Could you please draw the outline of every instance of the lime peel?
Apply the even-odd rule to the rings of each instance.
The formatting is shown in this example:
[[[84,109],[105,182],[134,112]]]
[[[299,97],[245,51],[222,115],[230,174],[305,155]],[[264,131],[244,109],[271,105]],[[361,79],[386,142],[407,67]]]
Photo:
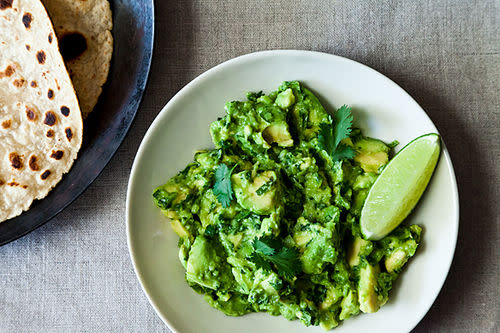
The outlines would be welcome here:
[[[360,225],[361,231],[365,238],[372,240],[378,240],[386,236],[392,231],[410,214],[425,190],[432,176],[441,152],[441,140],[439,134],[431,133],[416,138],[404,147],[386,166],[371,188],[361,212]]]

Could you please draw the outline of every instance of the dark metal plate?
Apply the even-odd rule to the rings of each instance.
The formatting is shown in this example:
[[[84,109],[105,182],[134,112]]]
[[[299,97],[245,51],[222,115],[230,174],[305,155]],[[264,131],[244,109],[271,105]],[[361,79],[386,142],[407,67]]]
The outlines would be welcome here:
[[[92,182],[101,172],[121,144],[131,125],[141,101],[150,69],[153,47],[154,23],[154,7],[153,0],[111,0],[111,6],[113,13],[113,23],[114,51],[108,79],[98,104],[84,124],[84,133],[82,146],[78,157],[69,173],[65,175],[61,182],[52,190],[46,198],[34,202],[30,210],[13,219],[0,223],[0,246],[22,236],[42,225],[53,217],[77,198]]]

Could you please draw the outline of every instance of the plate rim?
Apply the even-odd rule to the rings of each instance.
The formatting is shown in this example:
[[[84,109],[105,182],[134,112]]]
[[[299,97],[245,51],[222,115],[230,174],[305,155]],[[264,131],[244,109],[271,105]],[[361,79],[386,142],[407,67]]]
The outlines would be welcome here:
[[[150,79],[150,73],[154,51],[155,31],[155,9],[154,0],[149,0],[151,5],[151,37],[147,44],[150,51],[141,60],[141,62],[145,62],[146,75],[142,84],[135,89],[140,93],[137,105],[133,110],[132,114],[115,150],[106,157],[101,169],[87,180],[87,184],[72,195],[71,199],[67,201],[50,215],[40,220],[40,222],[34,224],[18,233],[14,236],[9,238],[0,240],[0,247],[19,239],[44,225],[58,215],[82,195],[99,176],[103,172],[123,143],[130,130],[140,108],[142,104],[145,92],[148,86]],[[19,215],[0,223],[8,223],[29,211],[31,208]],[[71,171],[71,168],[63,177],[61,180],[67,177]],[[113,54],[112,62],[114,59],[115,55]],[[54,187],[55,189],[58,185],[57,183]],[[108,81],[104,84],[107,85]]]
[[[127,245],[134,272],[148,301],[165,325],[173,332],[179,332],[166,316],[163,315],[155,301],[150,296],[150,292],[146,285],[145,279],[139,271],[137,262],[132,245],[131,224],[131,195],[132,191],[135,186],[135,175],[137,172],[138,161],[143,157],[148,142],[158,126],[162,118],[168,115],[170,110],[169,106],[173,104],[191,89],[197,85],[208,76],[229,66],[255,58],[270,56],[282,56],[307,55],[319,57],[332,58],[359,66],[387,82],[392,86],[408,97],[411,102],[424,114],[436,129],[439,134],[437,127],[429,116],[425,111],[408,92],[391,79],[378,71],[366,65],[354,60],[338,55],[316,51],[293,49],[280,49],[278,50],[266,50],[248,53],[227,60],[209,69],[197,76],[182,88],[167,102],[156,116],[143,137],[134,159],[129,177],[127,188],[126,207],[126,225]],[[456,217],[452,234],[452,242],[453,248],[447,264],[446,274],[444,274],[440,282],[440,286],[432,296],[433,301],[414,317],[417,319],[408,331],[409,332],[415,328],[422,320],[435,302],[441,291],[448,276],[455,256],[460,220],[459,192],[455,173],[450,155],[441,133],[442,149],[441,155],[447,163],[448,168],[453,187],[453,199],[456,207],[454,214]]]

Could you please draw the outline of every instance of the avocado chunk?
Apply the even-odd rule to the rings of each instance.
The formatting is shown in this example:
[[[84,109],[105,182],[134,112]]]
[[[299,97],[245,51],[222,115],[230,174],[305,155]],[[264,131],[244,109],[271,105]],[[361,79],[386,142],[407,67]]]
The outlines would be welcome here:
[[[358,314],[360,310],[356,291],[354,290],[350,290],[347,296],[341,302],[341,312],[338,319],[342,320],[346,319],[354,315]]]
[[[421,228],[417,225],[413,225],[408,227],[404,226],[399,227],[388,236],[381,241],[382,248],[385,252],[385,257],[384,264],[388,273],[399,273],[408,260],[414,255],[417,249],[420,238]]]
[[[247,266],[247,262],[235,256],[228,256],[227,261],[231,266],[232,276],[233,274],[237,286],[236,291],[248,294],[252,287],[254,282],[253,275],[250,271]]]
[[[377,277],[380,272],[380,269],[378,265],[374,266],[368,264],[360,270],[360,276],[358,290],[358,298],[360,306],[360,310],[365,313],[371,313],[375,312],[379,309],[381,305],[379,301],[378,296],[375,289],[377,285]]]
[[[209,242],[202,236],[198,236],[195,240],[190,250],[186,268],[186,278],[188,282],[199,284],[202,286],[216,290],[219,286],[218,280],[214,277],[219,274],[217,270],[220,264],[218,263],[220,258],[217,255],[214,247],[210,246]]]
[[[354,161],[358,163],[365,172],[371,172],[378,173],[379,168],[387,164],[388,162],[388,154],[390,149],[385,143],[380,140],[365,137],[358,140],[355,144],[355,148],[358,153],[354,158]]]
[[[264,171],[252,178],[251,177],[251,171],[245,171],[232,175],[231,180],[232,180],[233,188],[237,201],[242,207],[260,215],[266,215],[271,213],[277,205],[277,176],[275,172],[267,170],[269,171]]]
[[[300,258],[303,271],[308,274],[319,274],[327,263],[335,264],[338,258],[338,252],[337,248],[338,244],[338,235],[336,232],[334,223],[328,223],[323,226],[321,224],[309,221],[302,217],[299,218],[292,237],[295,243],[299,248],[301,252]]]
[[[370,242],[363,239],[359,237],[356,237],[354,241],[353,241],[348,249],[347,254],[347,260],[348,264],[352,267],[357,266],[360,262],[360,254],[363,247],[367,246]]]
[[[386,258],[385,262],[385,266],[388,272],[391,273],[397,271],[407,262],[408,258],[408,257],[405,251],[401,250],[398,250],[393,252],[390,256]]]
[[[282,92],[277,95],[275,102],[279,107],[285,109],[291,106],[295,103],[295,97],[291,88],[288,88]]]
[[[320,303],[319,307],[321,310],[325,310],[329,308],[339,300],[342,296],[342,288],[338,286],[330,286],[327,290],[325,298],[322,303]]]
[[[320,320],[320,326],[323,330],[327,331],[332,329],[338,326],[339,324],[340,323],[336,320],[336,316],[334,312],[330,311],[326,312],[321,313]]]
[[[236,293],[230,294],[230,297],[226,300],[222,300],[221,297],[214,296],[209,293],[205,295],[205,300],[213,307],[218,309],[224,313],[229,316],[240,316],[250,312],[254,311],[248,301],[248,296],[240,293]]]
[[[288,147],[293,146],[293,140],[289,131],[288,124],[284,122],[280,123],[273,123],[268,126],[263,130],[262,135],[265,141],[269,144],[276,143],[282,147]]]
[[[174,220],[171,220],[171,226],[175,233],[181,238],[190,237],[190,235],[188,231],[186,229],[180,222],[180,221],[176,219],[172,219]]]
[[[330,115],[325,110],[316,96],[307,89],[303,87],[295,87],[290,83],[286,85],[291,85],[291,89],[295,91],[297,99],[291,110],[291,118],[295,129],[297,129],[298,138],[301,140],[310,140],[317,135],[318,132],[322,123],[328,124],[331,123]]]
[[[154,201],[157,207],[161,209],[165,210],[171,207],[172,203],[178,194],[174,193],[170,193],[166,191],[160,187],[161,188],[157,188],[153,194]]]

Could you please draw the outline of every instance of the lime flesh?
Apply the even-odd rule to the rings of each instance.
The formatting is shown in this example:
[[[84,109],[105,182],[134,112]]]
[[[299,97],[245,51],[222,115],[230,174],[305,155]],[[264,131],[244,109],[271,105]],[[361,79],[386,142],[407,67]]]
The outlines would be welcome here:
[[[431,133],[417,138],[412,141],[401,150],[386,166],[371,188],[361,212],[360,224],[361,230],[366,239],[379,240],[387,235],[392,231],[406,218],[416,205],[427,186],[439,159],[441,148],[441,142],[439,134]]]

